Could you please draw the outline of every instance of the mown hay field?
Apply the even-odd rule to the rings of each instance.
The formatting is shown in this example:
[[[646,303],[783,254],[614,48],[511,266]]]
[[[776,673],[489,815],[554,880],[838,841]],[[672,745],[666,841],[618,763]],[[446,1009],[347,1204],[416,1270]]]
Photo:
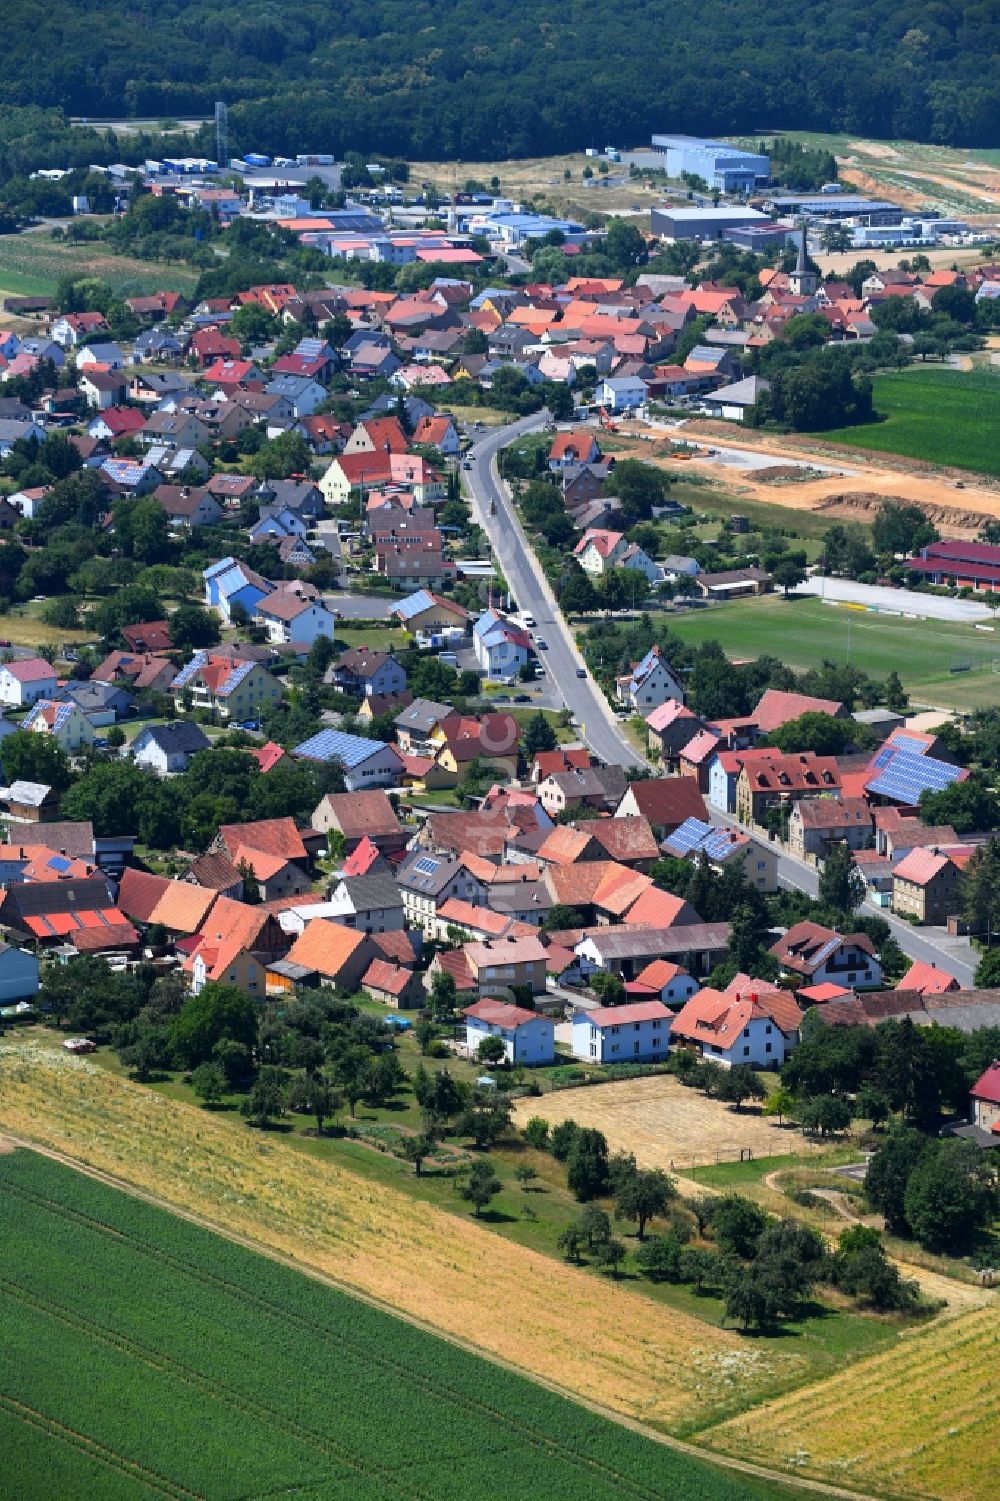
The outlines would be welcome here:
[[[816,1479],[859,1488],[871,1494],[934,1498],[938,1501],[983,1501],[996,1494],[1000,1449],[1000,1408],[997,1373],[1000,1368],[1000,1306],[994,1298],[988,1305],[905,1336],[889,1350],[856,1363],[837,1376],[759,1407],[698,1436],[710,1447],[785,1468]]]
[[[167,1496],[175,1501],[295,1494],[321,1501],[514,1501],[537,1495],[556,1501],[668,1501],[680,1493],[694,1501],[746,1501],[779,1493],[672,1450],[364,1303],[34,1152],[20,1150],[0,1159],[3,1263],[0,1269],[0,1445],[5,1456],[3,1494],[25,1501],[84,1495],[98,1501]]]
[[[52,1148],[337,1280],[342,1287],[375,1297],[447,1334],[576,1394],[635,1419],[668,1428],[697,1417],[706,1420],[794,1381],[804,1362],[795,1352],[769,1350],[649,1299],[612,1280],[600,1279],[495,1236],[464,1212],[451,1214],[283,1146],[279,1134],[260,1135],[233,1121],[178,1103],[84,1062],[24,1042],[0,1048],[0,1130]]]
[[[633,1152],[640,1166],[681,1169],[739,1158],[741,1151],[752,1150],[755,1157],[814,1153],[820,1149],[796,1128],[765,1118],[747,1106],[739,1111],[681,1084],[672,1075],[660,1075],[564,1090],[539,1098],[523,1098],[516,1105],[515,1120],[522,1127],[531,1116],[541,1116],[554,1125],[567,1118],[604,1132],[611,1150]]]

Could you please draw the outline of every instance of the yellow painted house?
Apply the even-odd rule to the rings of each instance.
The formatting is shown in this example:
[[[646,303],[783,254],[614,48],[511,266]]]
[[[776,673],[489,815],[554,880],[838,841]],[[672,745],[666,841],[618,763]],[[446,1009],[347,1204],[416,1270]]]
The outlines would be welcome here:
[[[262,709],[280,702],[283,690],[277,679],[259,663],[243,663],[200,653],[179,673],[173,684],[175,706],[179,712],[185,708],[185,695],[189,693],[192,708],[210,710],[216,719],[237,721],[257,716]]]

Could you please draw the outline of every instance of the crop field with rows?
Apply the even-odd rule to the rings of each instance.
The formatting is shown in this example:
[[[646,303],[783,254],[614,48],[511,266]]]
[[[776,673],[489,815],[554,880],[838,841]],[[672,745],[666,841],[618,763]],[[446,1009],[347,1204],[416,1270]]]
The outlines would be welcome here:
[[[314,1501],[518,1501],[535,1496],[557,1501],[751,1501],[780,1493],[673,1451],[416,1327],[35,1153],[20,1150],[0,1156],[0,1451],[4,1456],[3,1494],[29,1501],[72,1495],[103,1501],[296,1495]]]
[[[61,1152],[312,1269],[346,1288],[377,1299],[526,1372],[642,1422],[668,1429],[697,1417],[707,1424],[799,1380],[805,1363],[801,1355],[746,1342],[733,1330],[719,1329],[632,1291],[627,1283],[598,1278],[492,1234],[457,1200],[455,1214],[292,1149],[277,1133],[260,1134],[231,1119],[193,1108],[50,1049],[26,1043],[0,1046],[0,1134],[5,1130]]]
[[[888,1350],[857,1363],[837,1376],[771,1402],[700,1435],[700,1440],[719,1449],[871,1494],[934,1498],[938,1501],[980,1501],[996,1492],[1000,1423],[995,1375],[1000,1354],[1000,1307],[994,1298],[988,1305],[907,1335]]]

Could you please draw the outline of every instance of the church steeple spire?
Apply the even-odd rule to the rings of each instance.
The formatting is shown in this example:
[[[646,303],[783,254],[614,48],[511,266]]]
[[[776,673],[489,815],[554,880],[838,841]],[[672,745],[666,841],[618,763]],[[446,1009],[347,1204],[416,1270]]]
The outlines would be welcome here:
[[[800,237],[796,265],[794,270],[789,276],[789,288],[793,295],[810,297],[818,290],[819,276],[809,266],[807,247],[807,230],[804,220],[800,228]]]

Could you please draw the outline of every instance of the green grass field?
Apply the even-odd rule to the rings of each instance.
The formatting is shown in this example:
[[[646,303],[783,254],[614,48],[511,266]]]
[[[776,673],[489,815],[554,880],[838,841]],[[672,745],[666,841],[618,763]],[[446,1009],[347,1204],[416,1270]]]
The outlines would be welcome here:
[[[1000,373],[988,369],[962,372],[933,368],[921,368],[874,377],[874,404],[877,412],[887,419],[882,422],[826,432],[822,438],[859,448],[908,457],[1000,477],[1000,449],[994,436],[1000,415]]]
[[[470,1501],[481,1496],[510,1501],[542,1495],[554,1501],[674,1501],[739,1501],[788,1495],[786,1488],[731,1475],[673,1451],[387,1314],[173,1216],[27,1151],[0,1157],[2,1269],[0,1273],[0,1451],[4,1456],[3,1494],[27,1501],[74,1495],[102,1501],[295,1495],[315,1501]]]
[[[159,290],[188,291],[194,286],[199,274],[194,268],[174,263],[162,265],[114,254],[101,243],[74,243],[54,239],[44,231],[0,237],[0,291],[15,295],[48,295],[54,293],[60,277],[71,273],[79,277],[95,277],[112,287],[120,296],[144,294]]]
[[[716,638],[731,658],[753,658],[765,654],[776,656],[797,671],[820,666],[824,659],[854,663],[877,679],[883,679],[895,668],[914,701],[935,707],[968,709],[1000,703],[1000,675],[994,672],[994,662],[1000,663],[1000,629],[995,636],[966,625],[924,620],[914,620],[828,605],[809,597],[788,601],[775,595],[669,617],[669,629],[693,645]]]

